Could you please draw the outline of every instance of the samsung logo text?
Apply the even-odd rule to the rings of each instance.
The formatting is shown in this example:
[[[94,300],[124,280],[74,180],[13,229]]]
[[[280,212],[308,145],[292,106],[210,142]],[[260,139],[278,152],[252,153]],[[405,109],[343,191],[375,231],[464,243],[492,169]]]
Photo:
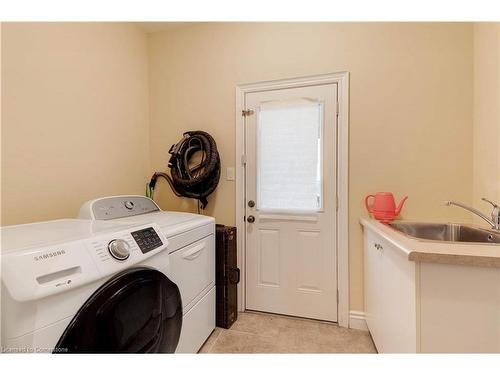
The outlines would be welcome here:
[[[34,260],[37,261],[39,261],[49,259],[66,254],[65,250],[57,250],[59,251],[55,251],[51,252],[36,256],[34,256]]]

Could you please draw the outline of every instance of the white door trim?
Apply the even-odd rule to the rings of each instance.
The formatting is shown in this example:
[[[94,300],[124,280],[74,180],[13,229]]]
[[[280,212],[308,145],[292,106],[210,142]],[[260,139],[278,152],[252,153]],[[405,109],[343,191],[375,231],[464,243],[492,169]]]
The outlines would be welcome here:
[[[235,95],[236,103],[235,123],[236,127],[236,201],[235,220],[238,236],[237,244],[238,248],[238,266],[241,271],[241,280],[238,286],[238,310],[245,311],[245,235],[246,231],[244,219],[245,211],[245,184],[244,161],[245,142],[244,119],[242,112],[245,108],[245,93],[254,92],[336,83],[338,88],[337,98],[339,105],[338,109],[337,158],[337,192],[338,196],[337,225],[336,229],[337,235],[338,319],[338,324],[343,327],[349,327],[349,276],[348,253],[348,149],[349,72],[344,72],[334,73],[289,79],[269,81],[247,84],[236,85]]]

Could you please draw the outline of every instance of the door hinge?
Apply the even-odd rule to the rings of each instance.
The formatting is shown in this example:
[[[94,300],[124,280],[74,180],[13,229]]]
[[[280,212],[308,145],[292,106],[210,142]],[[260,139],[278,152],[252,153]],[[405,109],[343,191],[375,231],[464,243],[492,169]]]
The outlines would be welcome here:
[[[336,115],[337,119],[339,117],[340,107],[338,100],[336,103]]]
[[[246,154],[243,154],[241,157],[241,163],[244,167],[245,166],[247,161]]]
[[[336,198],[336,204],[335,202],[336,206],[336,210],[338,213],[339,207],[339,199],[337,195]]]
[[[337,299],[337,304],[339,300],[339,290],[337,289],[336,293]]]
[[[250,109],[246,109],[248,110],[242,110],[242,115],[243,117],[250,116],[254,114],[254,110]]]

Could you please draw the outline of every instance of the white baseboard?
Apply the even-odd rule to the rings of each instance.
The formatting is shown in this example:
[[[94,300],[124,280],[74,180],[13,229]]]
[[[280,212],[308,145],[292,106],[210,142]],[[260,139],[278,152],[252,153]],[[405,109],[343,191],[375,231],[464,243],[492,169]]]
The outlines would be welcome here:
[[[349,328],[361,330],[368,331],[368,326],[367,328],[365,317],[365,313],[362,311],[350,311],[349,316]]]

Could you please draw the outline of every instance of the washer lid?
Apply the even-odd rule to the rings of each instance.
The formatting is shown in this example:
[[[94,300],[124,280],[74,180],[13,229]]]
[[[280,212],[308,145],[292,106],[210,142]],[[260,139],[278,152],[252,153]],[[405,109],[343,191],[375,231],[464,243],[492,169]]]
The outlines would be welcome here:
[[[145,222],[154,222],[161,228],[164,234],[168,237],[183,233],[207,224],[214,224],[215,220],[213,217],[189,213],[168,211],[161,211],[125,218],[116,219],[115,222],[141,224]]]
[[[62,219],[57,220],[1,227],[0,230],[2,241],[1,250],[2,254],[19,251],[35,247],[40,247],[88,238],[109,232],[124,230],[135,226],[131,223],[98,221],[78,219]]]
[[[187,222],[195,222],[199,224],[204,224],[208,223],[213,222],[213,218],[208,216],[201,215],[183,212],[167,211],[160,211],[151,213],[139,215],[133,217],[117,219],[115,222],[119,222],[126,223],[149,221],[157,223],[162,228],[178,226]]]

